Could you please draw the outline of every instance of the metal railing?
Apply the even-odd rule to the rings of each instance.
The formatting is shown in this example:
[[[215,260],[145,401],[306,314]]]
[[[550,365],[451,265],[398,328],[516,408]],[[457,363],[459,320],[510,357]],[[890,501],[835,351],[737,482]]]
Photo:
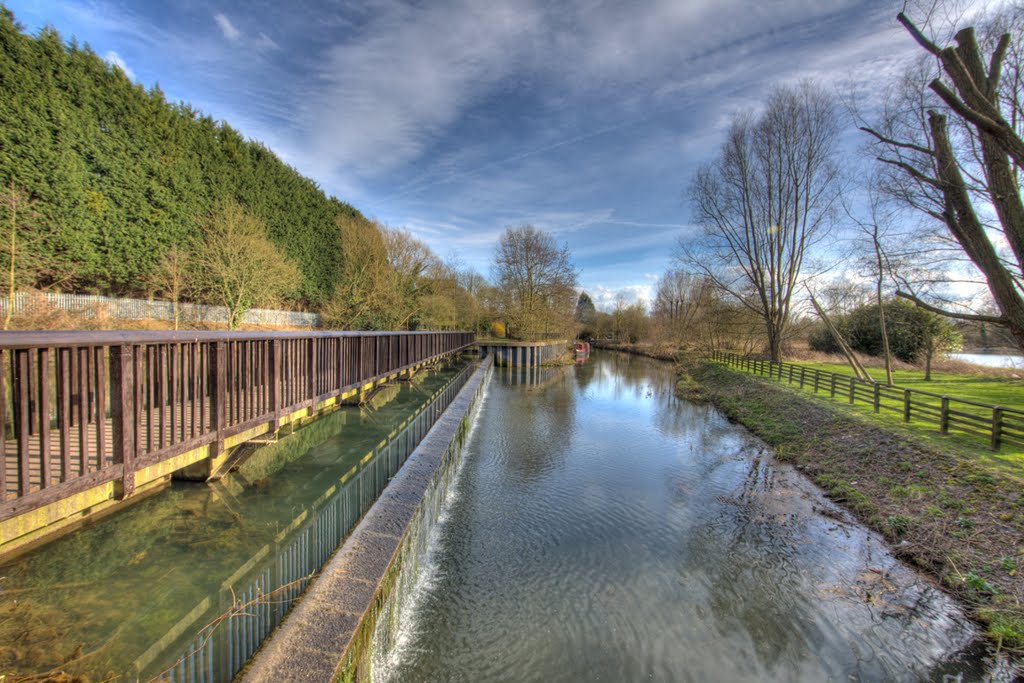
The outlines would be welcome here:
[[[314,333],[284,332],[7,332],[0,334],[0,423],[3,427],[0,455],[0,521],[107,482],[119,482],[119,497],[132,495],[135,471],[204,446],[223,452],[225,439],[264,425],[270,431],[282,416],[307,408],[397,372],[455,353],[474,344],[473,332]]]
[[[183,632],[192,634],[185,643],[179,642],[171,658],[157,646],[143,655],[135,664],[136,671],[146,679],[183,683],[212,683],[231,680],[281,621],[296,600],[370,507],[467,382],[478,366],[469,364],[424,402],[396,432],[342,476],[330,495],[318,500],[311,509],[303,511],[270,545],[260,549],[239,573],[225,581],[218,595],[216,614],[212,616],[199,608],[195,621],[210,620],[202,629],[191,623]]]
[[[862,380],[855,377],[816,369],[797,364],[754,359],[727,352],[716,351],[711,354],[711,360],[748,372],[798,385],[802,389],[811,389],[814,393],[827,392],[830,398],[854,404],[858,402],[870,404],[875,412],[887,411],[899,414],[904,422],[919,421],[937,425],[940,433],[945,435],[952,431],[986,439],[992,451],[999,451],[1003,443],[1024,448],[1024,411],[909,388]]]

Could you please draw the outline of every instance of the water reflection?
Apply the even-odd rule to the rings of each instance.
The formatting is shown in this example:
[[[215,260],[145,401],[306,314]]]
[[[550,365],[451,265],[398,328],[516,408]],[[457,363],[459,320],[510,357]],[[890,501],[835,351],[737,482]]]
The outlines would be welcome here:
[[[618,354],[594,353],[588,362],[535,382],[503,381],[498,371],[466,453],[462,473],[426,570],[424,586],[404,620],[403,644],[384,675],[390,681],[557,680],[940,680],[946,673],[979,679],[982,663],[979,653],[963,649],[974,639],[973,627],[941,593],[894,560],[877,537],[865,531],[789,467],[775,465],[768,451],[711,408],[689,404],[673,397],[674,376],[668,364]]]
[[[289,463],[271,462],[264,468],[248,468],[214,486],[176,482],[171,489],[28,554],[0,569],[0,674],[35,674],[57,668],[95,680],[133,679],[138,668],[144,676],[162,669],[166,656],[178,657],[174,642],[188,639],[209,621],[249,585],[252,573],[275,558],[272,549],[290,548],[296,535],[307,532],[313,514],[324,509],[332,494],[345,488],[341,478],[361,489],[339,506],[338,520],[328,520],[335,540],[372,500],[362,489],[375,493],[393,468],[380,466],[379,458],[367,461],[355,476],[347,474],[466,365],[462,362],[385,389],[368,406],[343,408],[295,433],[282,447],[295,447],[303,455],[288,454]],[[403,429],[381,454],[391,465],[430,428],[427,420],[414,420],[415,436]],[[310,567],[298,563],[287,567],[307,576]],[[326,531],[322,538],[312,533],[308,545],[327,542]],[[355,511],[346,506],[349,499],[356,501]]]

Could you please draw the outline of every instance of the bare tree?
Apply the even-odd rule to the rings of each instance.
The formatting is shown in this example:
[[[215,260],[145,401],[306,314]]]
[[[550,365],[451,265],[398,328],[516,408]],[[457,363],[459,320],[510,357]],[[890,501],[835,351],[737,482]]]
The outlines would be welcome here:
[[[55,235],[55,229],[44,224],[41,216],[35,209],[35,201],[24,188],[17,187],[12,180],[6,189],[0,192],[0,217],[6,233],[1,241],[0,262],[3,266],[7,304],[3,324],[3,330],[9,329],[13,312],[16,292],[22,287],[36,287],[42,284],[54,285],[71,278],[71,267],[44,247],[44,243]]]
[[[795,87],[775,86],[761,115],[742,114],[735,116],[718,159],[701,167],[689,186],[695,220],[703,226],[703,236],[693,241],[680,237],[678,257],[681,263],[707,276],[762,319],[767,334],[768,348],[772,360],[781,360],[782,344],[788,329],[793,295],[809,250],[824,237],[830,227],[839,187],[836,159],[837,119],[832,97],[821,88],[806,81]]]
[[[180,300],[190,289],[194,276],[190,269],[190,256],[189,251],[175,243],[167,251],[147,280],[153,292],[168,298],[172,303],[173,322],[175,330],[179,329],[180,321]]]
[[[572,262],[567,246],[558,247],[550,235],[529,224],[507,229],[501,238],[494,257],[495,280],[502,300],[502,307],[511,332],[520,337],[568,333],[573,326],[573,317],[576,300],[577,272]]]
[[[385,229],[384,236],[392,295],[391,310],[394,318],[392,326],[400,329],[405,328],[422,312],[424,303],[428,297],[433,299],[437,293],[435,284],[440,284],[449,277],[442,263],[426,244],[412,236],[408,231],[401,229]],[[442,323],[446,326],[455,324],[453,318]],[[441,303],[435,300],[434,304]]]
[[[267,239],[265,225],[236,202],[226,201],[219,204],[203,225],[203,241],[194,257],[194,270],[197,290],[205,294],[208,299],[227,308],[230,329],[237,328],[245,312],[254,306],[271,304],[297,287],[300,282],[300,272],[294,262],[284,256],[280,249]]]
[[[674,342],[681,344],[688,338],[695,334],[694,324],[699,316],[706,313],[713,295],[713,284],[706,276],[671,268],[659,278],[656,289],[652,317],[664,325]]]
[[[892,231],[893,223],[893,212],[887,209],[874,181],[869,185],[865,210],[868,215],[862,216],[848,206],[844,207],[847,215],[857,228],[860,234],[862,256],[858,259],[874,282],[875,302],[877,306],[887,386],[893,386],[892,361],[884,302],[884,286],[892,271],[892,267],[886,247],[883,243]],[[846,341],[837,341],[841,347]]]
[[[334,294],[321,311],[323,321],[328,326],[343,329],[382,329],[390,325],[384,318],[390,303],[392,284],[389,279],[388,251],[384,236],[385,227],[359,217],[339,216],[337,222],[339,243],[337,247],[341,251],[339,283]]]
[[[1000,315],[996,316],[966,312],[931,302],[905,276],[897,293],[929,311],[955,318],[989,323],[1007,328],[1020,349],[1024,352],[1024,204],[1020,195],[1019,170],[1024,161],[1024,96],[1024,54],[1020,39],[1012,36],[1024,27],[1024,9],[1017,4],[984,25],[981,43],[972,27],[955,33],[956,47],[939,47],[901,12],[897,19],[931,58],[916,65],[901,82],[877,125],[861,127],[875,139],[877,159],[890,170],[888,190],[892,195],[945,227],[959,249],[982,276]]]

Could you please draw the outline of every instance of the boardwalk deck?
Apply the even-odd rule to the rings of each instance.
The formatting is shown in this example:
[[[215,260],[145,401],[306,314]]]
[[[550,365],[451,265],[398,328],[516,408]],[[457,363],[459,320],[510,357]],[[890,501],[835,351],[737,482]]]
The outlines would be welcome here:
[[[326,333],[114,332],[51,333],[16,332],[0,334],[0,424],[5,429],[0,444],[0,521],[57,501],[90,485],[120,480],[124,497],[132,494],[135,471],[207,445],[214,454],[222,451],[227,438],[265,426],[269,430],[282,417],[401,371],[462,350],[474,342],[471,332]]]

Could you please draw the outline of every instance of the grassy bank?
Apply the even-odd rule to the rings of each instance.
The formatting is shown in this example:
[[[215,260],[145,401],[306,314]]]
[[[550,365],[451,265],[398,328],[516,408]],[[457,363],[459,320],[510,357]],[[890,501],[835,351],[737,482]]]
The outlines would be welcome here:
[[[876,423],[885,428],[925,441],[933,448],[948,451],[1024,481],[1024,447],[1006,439],[998,452],[993,452],[986,439],[964,432],[957,424],[950,427],[948,434],[941,434],[936,420],[926,420],[916,416],[909,422],[904,422],[901,412],[882,410],[875,414],[871,404],[859,401],[851,405],[843,399],[843,391],[837,392],[837,398],[829,401],[827,385],[816,396],[817,400],[829,402],[833,410],[855,415]],[[983,369],[967,366],[966,371],[934,373],[932,381],[924,382],[922,372],[912,368],[893,371],[895,386],[936,394],[930,397],[922,394],[915,394],[915,401],[932,406],[938,412],[941,401],[939,395],[1020,410],[1024,408],[1024,381],[1010,373],[990,374]],[[796,361],[792,364],[833,373],[846,377],[852,376],[849,366],[835,363]],[[799,392],[799,383],[775,378],[775,384],[789,391]],[[884,373],[877,368],[870,371],[876,380],[883,379]],[[815,391],[810,381],[804,383],[803,392],[808,393]],[[974,411],[984,413],[983,408]]]
[[[987,635],[1003,647],[1024,651],[1024,577],[1019,568],[1024,562],[1024,493],[1018,479],[952,449],[938,448],[927,440],[823,400],[798,393],[774,382],[709,363],[698,363],[686,369],[730,419],[742,424],[773,447],[777,458],[792,463],[866,524],[884,535],[898,556],[938,579],[947,589],[966,602],[985,627]]]

